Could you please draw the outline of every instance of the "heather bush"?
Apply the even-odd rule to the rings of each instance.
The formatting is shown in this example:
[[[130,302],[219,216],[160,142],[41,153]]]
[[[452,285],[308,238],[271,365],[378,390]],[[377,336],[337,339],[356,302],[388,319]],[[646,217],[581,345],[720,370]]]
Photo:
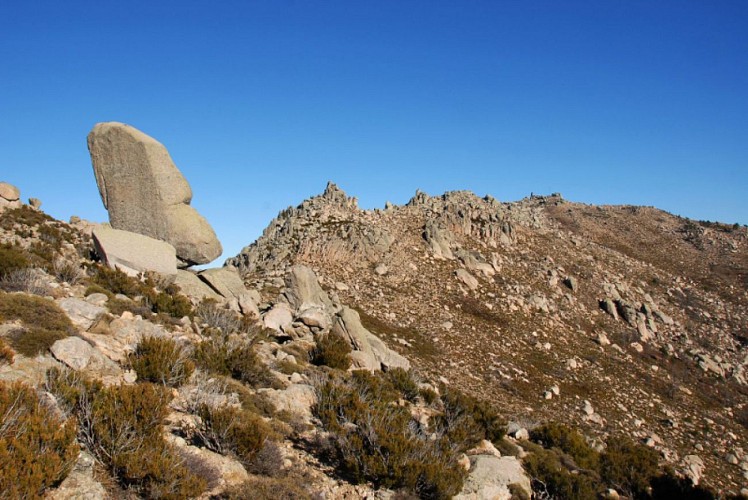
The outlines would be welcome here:
[[[441,415],[436,418],[436,425],[449,437],[450,441],[458,444],[465,449],[472,447],[484,439],[496,443],[500,442],[506,432],[506,423],[488,403],[484,402],[456,390],[445,386],[442,390],[441,400],[443,408]]]
[[[333,333],[328,333],[318,337],[316,345],[312,352],[311,357],[312,363],[316,365],[323,365],[342,370],[346,370],[350,367],[351,363],[350,355],[351,351],[351,347],[349,343],[343,336]]]
[[[600,473],[603,480],[628,496],[635,498],[646,497],[648,488],[652,479],[658,475],[658,453],[654,449],[635,443],[628,438],[611,436],[607,441],[607,447],[600,457]]]
[[[14,271],[27,268],[30,264],[25,252],[20,247],[9,244],[2,244],[0,247],[0,278],[2,278]]]
[[[204,404],[198,411],[201,423],[196,432],[196,439],[198,443],[218,453],[225,454],[232,454],[247,467],[251,466],[255,457],[262,449],[271,434],[271,430],[267,423],[259,416],[249,411],[239,408],[228,406],[217,408]]]
[[[40,297],[22,294],[0,292],[0,316],[8,320],[20,320],[23,327],[11,332],[8,339],[15,350],[23,355],[31,357],[44,352],[56,341],[74,333],[75,329],[65,313],[54,302]]]
[[[419,387],[409,371],[402,368],[394,368],[387,371],[384,376],[389,383],[407,400],[411,402],[415,402],[420,393]]]
[[[34,389],[20,383],[12,383],[0,382],[0,498],[41,498],[46,489],[61,482],[75,463],[79,450],[76,440],[76,427],[74,421],[60,419],[54,411],[40,402]]]
[[[48,372],[47,387],[68,411],[77,417],[80,429],[79,438],[108,470],[121,485],[144,497],[177,499],[198,496],[206,487],[206,481],[187,468],[178,453],[167,444],[163,436],[162,429],[171,397],[170,390],[150,383],[105,387],[100,382],[92,381],[67,370],[52,369]]]
[[[547,423],[532,430],[529,437],[534,441],[540,443],[546,448],[557,448],[573,458],[577,466],[586,469],[596,470],[598,465],[599,455],[596,451],[592,449],[581,434],[575,430],[565,425],[556,423]]]
[[[144,337],[129,358],[130,365],[136,371],[139,380],[151,382],[174,387],[178,387],[184,383],[194,371],[194,363],[190,360],[188,350],[173,339],[156,337]]]
[[[124,272],[119,269],[113,268],[100,264],[94,264],[89,269],[89,284],[98,286],[114,295],[118,294],[122,294],[132,298],[144,293],[145,285],[135,278],[129,276]]]
[[[266,387],[274,385],[275,381],[265,365],[260,360],[251,344],[237,339],[232,340],[218,332],[196,346],[193,355],[196,365],[202,369],[209,372],[230,377],[255,387]]]
[[[44,272],[39,269],[31,267],[12,270],[7,274],[0,277],[0,289],[9,292],[23,292],[36,295],[45,296],[49,291]]]
[[[143,291],[144,299],[144,305],[148,306],[155,313],[165,314],[171,317],[178,318],[189,316],[193,314],[191,302],[188,298],[180,293],[180,288],[173,284],[166,287],[162,292],[151,288],[144,287]]]
[[[332,458],[336,461],[344,475],[357,482],[370,481],[376,485],[391,488],[405,487],[424,498],[448,498],[460,491],[465,472],[456,461],[460,449],[451,443],[446,435],[437,434],[437,439],[433,439],[413,422],[407,409],[391,403],[402,396],[384,377],[359,371],[352,374],[331,378],[317,387],[318,401],[314,408],[315,414],[333,437],[331,445]]]
[[[216,301],[212,299],[204,299],[195,309],[195,316],[199,321],[201,325],[206,325],[210,328],[219,329],[223,335],[228,335],[239,330],[242,326],[240,316],[233,311],[220,307]]]
[[[572,471],[573,466],[571,458],[566,455],[558,449],[550,450],[537,447],[528,447],[531,452],[524,460],[524,466],[532,482],[532,488],[538,498],[564,498],[586,500],[593,500],[598,498],[598,492],[601,488],[597,476],[580,471]]]
[[[14,360],[15,352],[1,337],[0,339],[0,364],[6,363],[8,364],[12,364]],[[0,317],[0,321],[2,320]]]

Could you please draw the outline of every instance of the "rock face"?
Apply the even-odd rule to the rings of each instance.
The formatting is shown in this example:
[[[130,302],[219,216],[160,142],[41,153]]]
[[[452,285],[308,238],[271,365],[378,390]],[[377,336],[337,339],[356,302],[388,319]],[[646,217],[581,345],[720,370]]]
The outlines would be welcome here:
[[[190,205],[192,194],[190,186],[174,164],[166,148],[156,140],[130,126],[116,122],[98,123],[88,135],[88,144],[97,183],[105,208],[109,211],[110,222],[113,228],[141,234],[165,241],[174,246],[178,257],[187,264],[201,264],[210,262],[221,254],[222,248],[212,228],[202,216]]]
[[[353,350],[351,357],[354,367],[364,369],[373,370],[397,368],[410,369],[410,364],[408,360],[386,346],[384,342],[366,329],[361,323],[359,314],[351,308],[343,307],[332,330],[350,340]]]
[[[93,240],[97,253],[106,264],[113,268],[117,268],[132,276],[148,271],[153,271],[172,281],[177,277],[177,260],[174,247],[168,243],[135,233],[113,229],[105,225],[100,225],[93,229]]]
[[[529,499],[532,494],[531,484],[520,463],[515,457],[498,457],[491,455],[478,455],[470,458],[471,468],[462,490],[455,498],[455,500],[509,500],[515,497],[510,489],[510,484],[513,489],[521,490]]]

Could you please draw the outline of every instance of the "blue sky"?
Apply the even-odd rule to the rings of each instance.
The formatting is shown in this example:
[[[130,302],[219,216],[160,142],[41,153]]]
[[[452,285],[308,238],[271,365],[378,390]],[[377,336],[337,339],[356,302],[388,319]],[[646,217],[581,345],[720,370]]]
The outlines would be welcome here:
[[[520,1],[300,0],[197,2],[23,1],[7,0],[0,5],[0,178],[21,187],[23,197],[40,197],[48,214],[64,219],[74,214],[95,221],[107,220],[93,177],[85,139],[95,122],[115,120],[129,123],[163,142],[192,186],[195,206],[214,226],[229,258],[255,239],[279,210],[320,192],[331,179],[367,208],[406,202],[418,188],[432,195],[463,188],[510,202],[534,193],[560,192],[568,199],[587,203],[652,205],[691,218],[748,224],[748,2],[669,0]]]

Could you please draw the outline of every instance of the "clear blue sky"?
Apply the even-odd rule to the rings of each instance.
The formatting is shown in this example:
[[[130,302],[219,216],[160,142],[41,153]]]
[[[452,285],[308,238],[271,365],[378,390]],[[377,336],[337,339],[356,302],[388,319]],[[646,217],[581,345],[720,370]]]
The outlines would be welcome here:
[[[50,215],[65,219],[74,214],[95,221],[107,220],[93,177],[85,139],[96,121],[126,121],[164,143],[192,186],[195,206],[214,226],[229,257],[254,240],[277,212],[323,190],[327,180],[334,180],[366,208],[406,202],[418,188],[432,195],[461,188],[509,201],[534,193],[561,192],[567,199],[589,203],[653,205],[692,218],[748,223],[748,1],[631,0],[549,1],[272,0],[262,1],[5,1],[0,4],[0,178],[21,187],[23,197],[39,197]]]

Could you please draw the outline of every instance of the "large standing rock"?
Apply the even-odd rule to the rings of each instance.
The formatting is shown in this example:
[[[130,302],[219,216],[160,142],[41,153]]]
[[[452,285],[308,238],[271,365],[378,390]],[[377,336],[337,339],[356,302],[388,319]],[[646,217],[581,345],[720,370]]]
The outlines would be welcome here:
[[[168,243],[139,234],[113,229],[105,225],[99,225],[93,229],[93,241],[97,253],[106,264],[113,268],[117,268],[132,276],[148,271],[153,271],[173,282],[176,278],[177,272],[177,260],[174,247]]]
[[[324,308],[332,308],[332,303],[327,294],[320,286],[316,275],[313,270],[306,266],[302,265],[294,265],[285,280],[286,289],[285,295],[292,307],[299,312],[313,307]]]
[[[233,267],[224,267],[220,268],[206,269],[198,274],[199,278],[207,283],[208,285],[222,296],[229,299],[241,297],[247,290],[237,270]]]
[[[354,368],[373,370],[397,368],[410,369],[410,364],[408,360],[396,352],[388,348],[384,342],[365,328],[361,323],[359,314],[354,310],[348,307],[343,307],[336,319],[333,331],[349,340],[353,349],[351,356]]]
[[[88,135],[88,144],[97,183],[105,208],[109,211],[110,222],[113,228],[134,232],[165,241],[174,246],[178,257],[189,264],[201,264],[210,262],[222,254],[222,248],[212,228],[202,216],[190,205],[192,194],[190,186],[174,164],[166,148],[156,140],[132,127],[118,122],[98,123]]]
[[[0,182],[0,197],[8,201],[15,201],[19,200],[20,196],[20,192],[18,188],[8,183],[4,182]]]

